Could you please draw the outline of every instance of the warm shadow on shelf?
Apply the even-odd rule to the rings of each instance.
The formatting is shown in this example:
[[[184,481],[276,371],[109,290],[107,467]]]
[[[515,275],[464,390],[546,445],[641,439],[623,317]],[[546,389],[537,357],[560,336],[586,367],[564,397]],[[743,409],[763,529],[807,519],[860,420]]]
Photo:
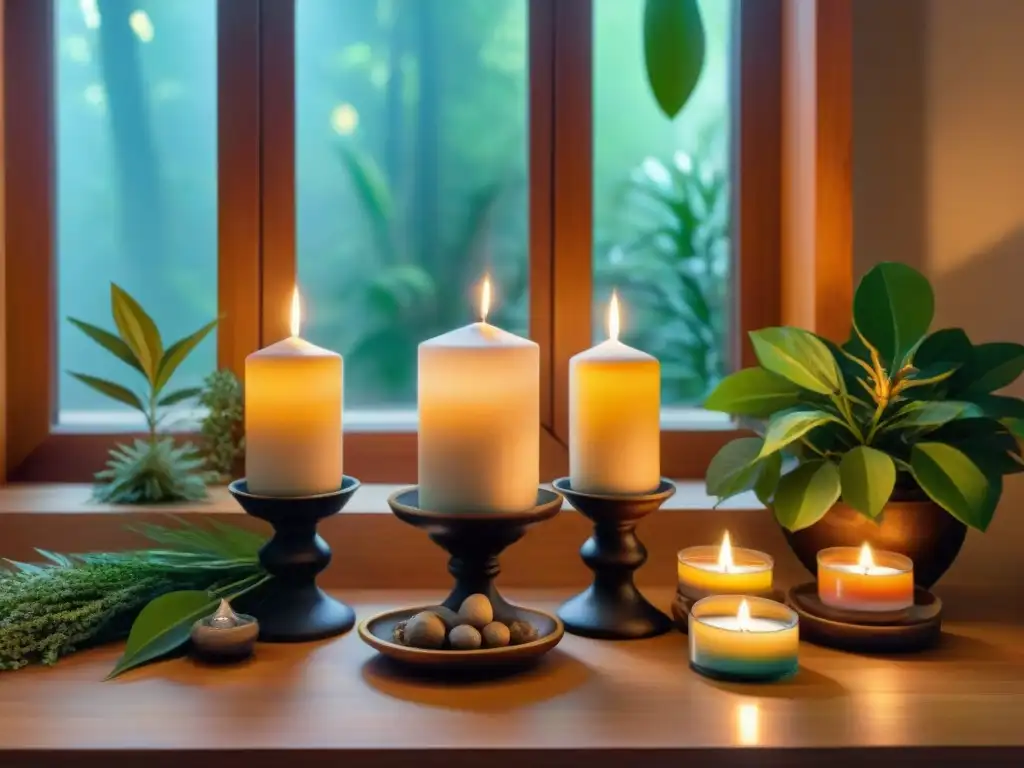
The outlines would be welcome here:
[[[756,684],[725,682],[703,677],[698,677],[704,684],[723,691],[752,698],[799,700],[820,700],[840,698],[848,695],[850,691],[834,679],[801,665],[796,675],[789,679],[773,683]]]
[[[423,705],[457,710],[483,712],[506,711],[532,705],[561,696],[583,685],[591,675],[591,670],[576,658],[558,649],[554,649],[533,665],[494,672],[443,673],[404,666],[382,656],[376,656],[362,664],[361,674],[367,685],[386,696]]]

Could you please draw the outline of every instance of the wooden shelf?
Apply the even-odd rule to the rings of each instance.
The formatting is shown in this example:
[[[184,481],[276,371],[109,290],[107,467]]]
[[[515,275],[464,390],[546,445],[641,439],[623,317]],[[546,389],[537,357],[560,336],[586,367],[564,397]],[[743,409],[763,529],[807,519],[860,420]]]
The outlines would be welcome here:
[[[258,645],[256,658],[238,667],[206,668],[184,658],[144,668],[107,683],[100,682],[119,654],[119,647],[95,649],[71,657],[54,668],[27,669],[0,677],[0,744],[2,765],[280,766],[285,759],[297,766],[499,767],[744,765],[775,766],[916,765],[1024,765],[1024,624],[992,622],[981,609],[985,602],[965,595],[972,620],[949,621],[943,646],[919,656],[896,658],[863,657],[802,645],[800,674],[791,682],[772,686],[745,686],[709,682],[688,670],[686,637],[676,633],[644,642],[608,643],[567,636],[541,667],[522,675],[487,683],[447,684],[405,680],[383,665],[355,634],[310,645]],[[363,618],[390,607],[436,601],[437,593],[341,592]],[[522,602],[553,609],[564,595],[560,592],[511,593]],[[670,592],[653,592],[656,602],[668,605]]]

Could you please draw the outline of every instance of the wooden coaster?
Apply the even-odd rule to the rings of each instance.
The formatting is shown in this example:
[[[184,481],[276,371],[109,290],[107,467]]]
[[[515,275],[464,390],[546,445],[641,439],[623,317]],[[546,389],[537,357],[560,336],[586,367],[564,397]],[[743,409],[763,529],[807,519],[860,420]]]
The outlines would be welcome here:
[[[942,602],[938,597],[919,587],[915,588],[915,605],[906,611],[869,615],[859,612],[837,610],[823,604],[818,597],[816,583],[810,582],[789,589],[788,602],[800,618],[800,638],[819,645],[855,652],[872,653],[914,652],[930,647],[938,641],[941,633]]]
[[[684,634],[688,634],[688,622],[690,609],[694,603],[710,595],[692,596],[678,591],[672,606],[672,617],[677,628]],[[785,603],[785,594],[780,590],[774,589],[767,592],[756,593],[751,596],[774,600],[781,603]]]

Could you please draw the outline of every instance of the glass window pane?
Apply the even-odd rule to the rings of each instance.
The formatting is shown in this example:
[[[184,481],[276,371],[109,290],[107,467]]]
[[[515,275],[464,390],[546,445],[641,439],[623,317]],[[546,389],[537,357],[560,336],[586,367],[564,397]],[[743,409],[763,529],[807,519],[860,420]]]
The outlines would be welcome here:
[[[472,286],[489,270],[496,285],[495,323],[518,334],[527,333],[527,0],[296,0],[297,221],[298,274],[309,317],[303,335],[318,344],[341,352],[346,357],[346,408],[401,408],[415,405],[417,344],[421,341],[475,319]]]
[[[115,331],[110,309],[110,282],[115,282],[136,298],[155,320],[166,346],[212,320],[217,315],[217,152],[216,3],[205,0],[55,0],[56,198],[59,388],[59,420],[64,423],[101,422],[122,423],[133,414],[127,407],[94,392],[67,374],[74,370],[112,380],[142,392],[141,377],[68,324],[70,316]],[[217,363],[213,334],[185,361],[170,383],[173,387],[197,385]]]
[[[662,369],[662,404],[667,407],[699,404],[729,366],[727,337],[730,308],[732,158],[730,152],[733,3],[726,0],[699,0],[706,37],[706,58],[699,83],[682,112],[671,121],[660,111],[649,88],[644,64],[643,33],[644,0],[594,0],[594,228],[595,340],[605,338],[604,313],[612,288],[620,290],[623,309],[623,340],[660,358]]]

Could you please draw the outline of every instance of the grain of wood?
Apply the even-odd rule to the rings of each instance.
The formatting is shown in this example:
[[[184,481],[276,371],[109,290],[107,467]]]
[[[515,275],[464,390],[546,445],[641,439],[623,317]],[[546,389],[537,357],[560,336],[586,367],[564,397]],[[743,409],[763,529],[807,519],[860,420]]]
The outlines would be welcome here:
[[[969,756],[974,765],[999,764],[1000,756],[1024,760],[1024,625],[988,621],[950,622],[941,648],[915,656],[899,658],[861,656],[801,645],[801,672],[788,684],[744,686],[707,681],[688,670],[686,638],[677,633],[641,642],[602,642],[567,636],[540,667],[521,675],[488,682],[460,683],[408,680],[380,661],[355,633],[310,645],[258,645],[255,659],[235,667],[209,668],[184,658],[142,668],[110,683],[99,682],[120,653],[116,646],[83,652],[50,669],[29,669],[0,677],[0,750],[109,750],[108,760],[140,750],[311,750],[321,756],[340,749],[386,753],[396,750],[605,750],[628,749],[661,750],[667,765],[688,755],[714,754],[728,762],[733,747],[769,747],[766,757],[788,755],[787,765],[822,765],[811,748],[847,751],[887,747],[920,751],[941,766],[952,756]],[[341,592],[362,618],[400,604],[437,601],[437,593]],[[554,609],[564,594],[548,592],[516,594],[524,603]],[[594,752],[561,753],[569,766],[574,753],[594,766]],[[654,599],[666,604],[671,594],[659,591]]]

